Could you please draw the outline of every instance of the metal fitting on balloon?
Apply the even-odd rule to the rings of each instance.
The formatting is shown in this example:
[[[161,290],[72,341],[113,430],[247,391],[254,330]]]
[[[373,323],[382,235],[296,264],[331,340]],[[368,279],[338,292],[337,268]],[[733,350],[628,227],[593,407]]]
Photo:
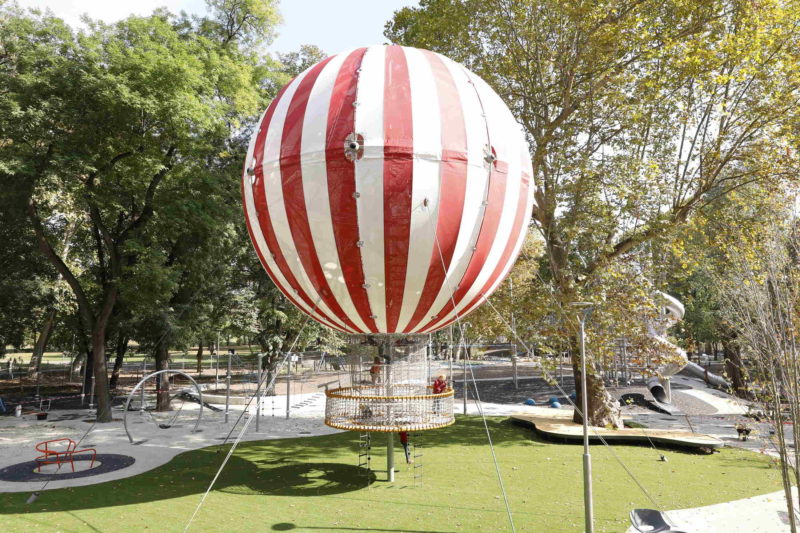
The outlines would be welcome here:
[[[495,162],[497,158],[496,153],[493,147],[489,146],[486,146],[484,150],[485,155],[484,159],[487,163],[491,165]]]
[[[350,161],[354,162],[362,158],[364,149],[363,144],[364,140],[362,135],[354,132],[349,134],[345,140],[344,147],[345,157]]]

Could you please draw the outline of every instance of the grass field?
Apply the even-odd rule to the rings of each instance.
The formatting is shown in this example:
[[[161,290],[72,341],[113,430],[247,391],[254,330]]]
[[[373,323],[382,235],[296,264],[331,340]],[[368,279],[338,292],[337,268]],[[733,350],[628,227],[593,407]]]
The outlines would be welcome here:
[[[332,532],[368,531],[393,532],[509,531],[508,521],[481,418],[459,417],[455,426],[421,435],[423,476],[415,485],[411,468],[404,463],[399,443],[395,445],[399,471],[394,484],[384,482],[385,471],[369,477],[356,466],[358,434],[344,433],[326,436],[245,443],[238,448],[190,529],[199,532],[313,531]],[[61,531],[150,532],[180,532],[187,522],[224,456],[216,447],[181,454],[165,466],[135,477],[93,486],[44,492],[34,504],[25,505],[28,494],[3,494],[0,498],[0,523],[4,532]],[[581,446],[546,443],[535,438],[531,430],[498,418],[488,420],[518,532],[582,532]],[[779,472],[763,456],[736,449],[725,449],[711,456],[667,450],[668,462],[660,462],[656,451],[648,447],[619,446],[614,449],[664,509],[701,506],[780,490]],[[596,531],[621,532],[627,528],[627,514],[632,507],[653,507],[607,450],[595,445],[593,453]],[[375,471],[385,467],[385,435],[374,435],[372,464]]]

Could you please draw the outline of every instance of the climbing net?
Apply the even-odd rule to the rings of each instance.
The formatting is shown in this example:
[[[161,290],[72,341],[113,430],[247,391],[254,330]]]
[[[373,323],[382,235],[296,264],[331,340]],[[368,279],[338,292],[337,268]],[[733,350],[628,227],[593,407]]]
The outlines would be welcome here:
[[[427,336],[416,339],[408,336],[401,339],[402,344],[391,338],[384,339],[378,356],[377,346],[361,346],[362,350],[353,350],[348,362],[350,368],[351,386],[326,391],[326,425],[340,429],[367,432],[403,432],[435,429],[454,424],[453,405],[453,390],[448,388],[443,392],[434,395],[431,385],[433,378],[427,353]]]

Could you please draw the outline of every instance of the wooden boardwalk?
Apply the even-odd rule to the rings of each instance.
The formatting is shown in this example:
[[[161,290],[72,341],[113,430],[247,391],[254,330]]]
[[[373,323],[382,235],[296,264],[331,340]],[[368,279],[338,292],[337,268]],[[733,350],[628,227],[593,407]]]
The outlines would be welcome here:
[[[649,444],[650,439],[657,444],[665,444],[673,446],[719,448],[724,446],[724,441],[709,435],[676,430],[637,428],[611,429],[596,427],[589,427],[589,439],[593,442],[599,442],[598,433],[608,442],[631,442]],[[578,442],[582,440],[582,424],[572,423],[573,409],[534,408],[527,412],[511,415],[511,419],[532,425],[537,433],[548,438]]]

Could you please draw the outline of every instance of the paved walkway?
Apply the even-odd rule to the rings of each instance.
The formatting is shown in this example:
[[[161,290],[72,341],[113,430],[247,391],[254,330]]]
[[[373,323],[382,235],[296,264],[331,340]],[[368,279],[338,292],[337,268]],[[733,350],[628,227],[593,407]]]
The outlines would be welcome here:
[[[786,502],[783,491],[704,507],[667,511],[668,519],[676,529],[690,533],[786,533],[789,529],[789,525]],[[626,533],[638,533],[632,526]],[[797,491],[793,490],[793,500],[797,500]]]

